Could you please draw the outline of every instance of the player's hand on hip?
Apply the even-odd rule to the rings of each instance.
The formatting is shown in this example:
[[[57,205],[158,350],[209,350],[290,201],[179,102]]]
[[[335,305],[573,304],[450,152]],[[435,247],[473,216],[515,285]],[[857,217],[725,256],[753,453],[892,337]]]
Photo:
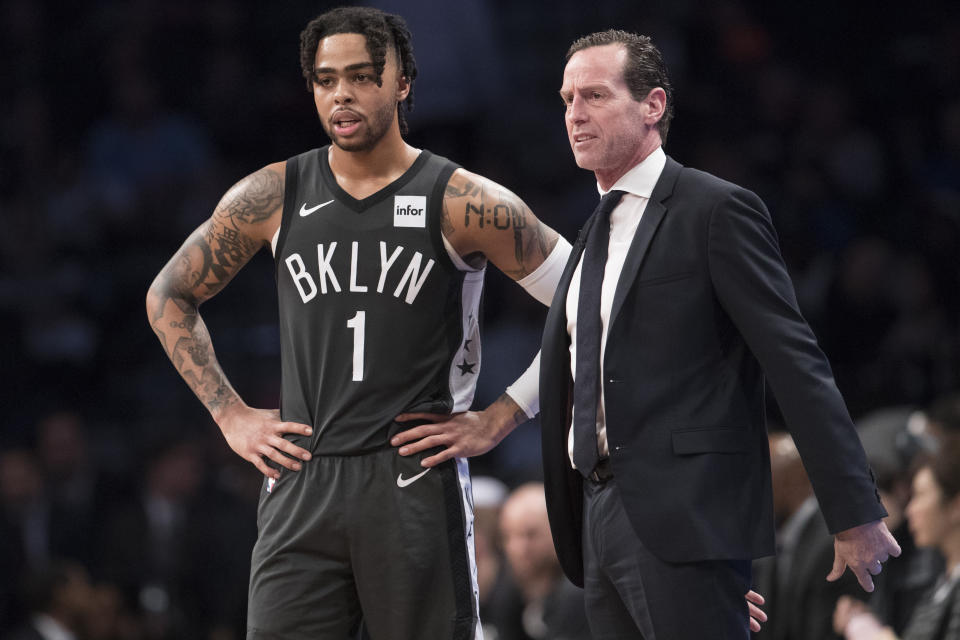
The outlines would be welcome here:
[[[271,467],[265,462],[265,458],[293,471],[298,471],[301,467],[300,460],[309,460],[311,456],[310,452],[283,438],[283,434],[298,434],[308,436],[313,432],[309,425],[298,423],[281,421],[278,410],[255,409],[243,405],[222,416],[219,425],[230,447],[244,459],[250,462],[267,477],[279,479],[280,471]]]
[[[429,468],[455,457],[469,457],[487,452],[499,442],[499,428],[486,412],[468,412],[453,414],[411,413],[398,415],[394,420],[401,422],[424,420],[429,422],[399,433],[391,439],[392,446],[400,446],[399,455],[409,456],[437,447],[443,447],[443,450],[422,460],[421,465]]]
[[[767,616],[760,606],[764,604],[765,600],[762,595],[750,589],[745,596],[748,605],[749,617],[749,624],[751,632],[759,632],[761,629],[761,623],[767,621]]]
[[[835,562],[827,580],[832,582],[840,578],[847,567],[855,574],[862,588],[868,592],[873,592],[874,588],[872,577],[880,573],[884,562],[891,556],[896,557],[901,553],[900,547],[881,519],[839,532],[835,537]]]

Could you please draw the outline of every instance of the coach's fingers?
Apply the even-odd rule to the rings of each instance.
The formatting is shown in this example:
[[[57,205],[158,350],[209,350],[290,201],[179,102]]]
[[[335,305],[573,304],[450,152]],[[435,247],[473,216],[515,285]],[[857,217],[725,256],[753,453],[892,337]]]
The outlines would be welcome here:
[[[855,569],[851,566],[851,570],[855,574],[860,585],[866,592],[871,593],[874,591],[874,585],[871,574],[864,568]]]
[[[268,444],[276,449],[278,449],[292,457],[304,460],[310,460],[311,456],[310,452],[298,446],[283,438],[274,436],[268,440]]]
[[[843,574],[847,566],[847,564],[841,556],[839,552],[835,551],[835,557],[832,569],[826,578],[826,580],[832,582],[838,580]]]
[[[767,616],[764,611],[759,608],[759,607],[752,603],[748,602],[748,609],[750,617],[760,622],[764,622],[767,620]]]

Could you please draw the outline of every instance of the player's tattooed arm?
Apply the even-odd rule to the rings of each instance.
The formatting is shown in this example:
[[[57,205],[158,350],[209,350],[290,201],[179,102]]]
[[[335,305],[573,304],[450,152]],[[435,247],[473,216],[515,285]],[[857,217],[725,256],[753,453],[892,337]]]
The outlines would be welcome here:
[[[216,358],[207,329],[198,312],[199,305],[220,291],[260,248],[267,246],[279,225],[283,206],[285,163],[277,163],[269,166],[240,181],[224,195],[210,219],[196,229],[155,279],[147,295],[147,311],[150,323],[175,367],[214,418],[230,447],[267,477],[279,479],[281,466],[294,471],[301,469],[301,460],[310,460],[311,453],[287,440],[285,434],[311,435],[311,425],[283,421],[277,409],[256,409],[246,405],[231,386]]]
[[[220,291],[260,248],[267,244],[278,222],[282,206],[284,183],[284,165],[280,163],[260,170],[241,180],[224,195],[211,217],[193,232],[158,275],[151,286],[147,298],[147,310],[150,323],[175,367],[201,401],[215,417],[223,410],[239,400],[216,359],[208,331],[198,312],[199,305]]]
[[[441,225],[444,235],[458,253],[470,264],[475,266],[485,257],[512,279],[519,280],[538,268],[552,250],[559,237],[556,232],[538,220],[521,199],[507,189],[481,176],[459,169],[452,176],[446,187]]]

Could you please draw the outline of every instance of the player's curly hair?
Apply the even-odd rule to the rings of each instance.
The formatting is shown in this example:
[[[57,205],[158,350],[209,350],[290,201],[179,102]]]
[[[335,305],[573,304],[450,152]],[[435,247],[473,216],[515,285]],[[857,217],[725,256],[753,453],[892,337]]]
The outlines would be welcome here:
[[[378,86],[382,86],[382,75],[385,67],[387,46],[392,45],[397,55],[401,75],[407,79],[410,89],[406,98],[398,104],[398,116],[400,131],[404,135],[409,131],[403,107],[408,112],[412,111],[414,103],[414,80],[418,74],[411,41],[411,35],[404,19],[399,16],[368,7],[339,7],[326,12],[312,20],[300,34],[300,60],[303,76],[306,81],[308,91],[313,89],[316,51],[321,40],[327,36],[344,33],[355,33],[365,36],[367,49],[371,56]]]
[[[658,124],[661,140],[665,145],[670,124],[674,113],[674,91],[669,79],[664,61],[661,53],[648,36],[641,35],[620,30],[611,29],[582,36],[572,44],[566,54],[567,62],[577,52],[587,48],[612,44],[620,44],[624,46],[628,56],[624,70],[624,78],[633,98],[641,102],[653,88],[660,87],[666,92],[666,103],[664,113]]]

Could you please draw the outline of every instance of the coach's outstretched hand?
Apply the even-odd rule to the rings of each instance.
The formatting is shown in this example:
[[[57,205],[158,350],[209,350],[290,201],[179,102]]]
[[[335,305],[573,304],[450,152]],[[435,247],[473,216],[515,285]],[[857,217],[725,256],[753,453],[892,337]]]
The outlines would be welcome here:
[[[888,560],[890,556],[897,557],[902,553],[900,547],[881,519],[839,532],[835,537],[835,559],[833,569],[827,577],[827,581],[835,581],[840,578],[847,567],[855,574],[862,588],[867,592],[874,592],[873,576],[878,575],[882,569],[882,563]]]
[[[301,468],[300,460],[309,460],[311,456],[310,452],[284,439],[283,435],[288,433],[309,436],[312,432],[312,428],[305,424],[281,421],[279,410],[256,409],[245,405],[234,405],[219,416],[218,424],[232,450],[249,462],[268,478],[280,479],[280,472],[266,464],[264,457],[290,470],[297,471]]]
[[[421,465],[429,468],[455,457],[468,457],[482,454],[490,450],[517,426],[528,420],[526,415],[508,394],[503,394],[484,411],[476,412],[471,411],[455,414],[409,413],[399,415],[394,419],[400,423],[424,419],[428,422],[397,434],[391,440],[391,445],[400,447],[399,455],[410,456],[435,447],[445,447],[442,451],[422,460]]]

